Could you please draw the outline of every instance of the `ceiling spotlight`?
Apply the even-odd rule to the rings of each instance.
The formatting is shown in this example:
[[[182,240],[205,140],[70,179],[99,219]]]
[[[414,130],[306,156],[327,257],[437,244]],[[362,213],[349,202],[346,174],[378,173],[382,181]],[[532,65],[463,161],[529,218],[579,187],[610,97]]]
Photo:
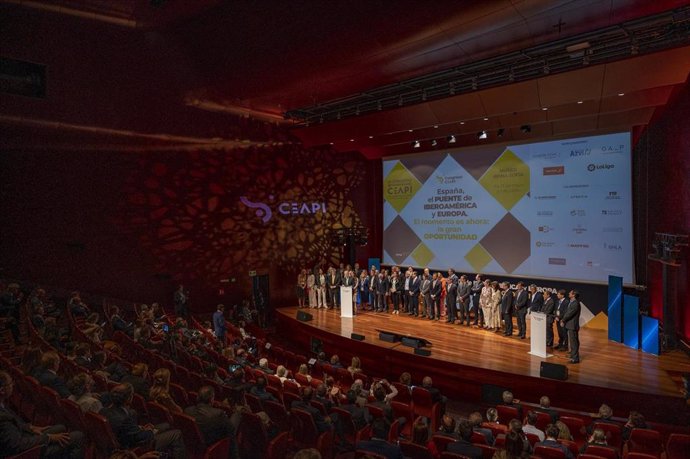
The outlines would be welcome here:
[[[354,139],[350,139],[350,142],[354,142]]]
[[[497,133],[498,138],[499,137],[503,137],[505,131],[504,128],[500,128]]]
[[[432,126],[436,129],[438,129],[439,126],[437,125]]]
[[[454,135],[449,135],[447,138],[447,142],[450,144],[452,144],[456,143],[456,139]]]
[[[542,111],[547,111],[548,109],[548,107],[544,107],[543,106]]]
[[[531,126],[529,125],[524,125],[520,127],[520,129],[524,134],[532,132],[531,131]]]
[[[416,148],[420,148],[421,146],[421,144],[419,140],[414,140],[416,141],[412,142],[412,147],[416,149]]]
[[[371,135],[367,137],[370,139],[374,139],[372,138],[375,136]]]
[[[488,136],[487,131],[484,130],[477,133],[477,138],[481,140],[487,139]]]
[[[624,93],[618,93],[618,96],[623,96],[626,94]]]
[[[409,129],[408,132],[412,133],[413,131],[413,129]]]
[[[483,119],[484,121],[488,121],[490,119],[488,117],[484,117]]]
[[[437,145],[437,140],[435,139],[431,141],[431,145],[432,147],[436,147]]]
[[[460,124],[463,125],[466,123],[463,121],[461,121]]]
[[[583,104],[583,101],[581,100],[576,103],[578,104]]]

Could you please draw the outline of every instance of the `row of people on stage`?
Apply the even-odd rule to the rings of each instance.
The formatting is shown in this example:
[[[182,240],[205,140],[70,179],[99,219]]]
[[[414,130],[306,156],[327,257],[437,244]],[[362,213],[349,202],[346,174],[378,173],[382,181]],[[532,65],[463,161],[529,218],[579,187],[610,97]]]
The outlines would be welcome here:
[[[512,291],[509,283],[487,279],[481,274],[475,274],[473,281],[466,275],[457,275],[453,269],[449,269],[446,276],[439,272],[431,273],[427,267],[420,274],[410,266],[403,274],[398,266],[391,267],[390,271],[372,266],[369,272],[355,264],[354,268],[342,265],[338,268],[330,266],[325,273],[319,266],[309,273],[304,268],[298,277],[297,293],[300,307],[306,307],[307,303],[312,308],[340,308],[340,286],[349,286],[353,288],[354,310],[372,310],[378,313],[406,314],[438,321],[445,317],[446,322],[486,329],[509,336],[513,336],[515,316],[518,338],[527,339],[527,315],[531,312],[544,312],[547,317],[547,347],[563,350],[571,350],[570,358],[573,363],[579,362],[579,328],[580,304],[578,292],[561,290],[555,292],[541,291],[533,284],[527,288],[521,280]],[[558,344],[554,346],[554,323],[558,337]]]

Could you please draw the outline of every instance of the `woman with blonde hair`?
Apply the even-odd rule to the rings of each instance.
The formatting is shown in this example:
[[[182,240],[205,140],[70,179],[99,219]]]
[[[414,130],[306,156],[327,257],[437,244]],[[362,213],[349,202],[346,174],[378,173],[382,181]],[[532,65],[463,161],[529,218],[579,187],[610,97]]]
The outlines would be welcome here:
[[[491,284],[491,289],[492,289],[490,305],[492,321],[489,325],[489,330],[499,331],[501,322],[500,305],[502,296],[498,281],[493,281]]]
[[[311,382],[312,377],[309,373],[309,370],[308,365],[303,363],[299,366],[298,373],[306,378],[307,382]]]
[[[493,321],[491,302],[493,293],[493,290],[491,286],[491,282],[489,279],[485,279],[481,291],[479,301],[479,305],[482,310],[484,317],[484,329],[489,329]]]
[[[169,392],[170,378],[170,371],[166,368],[159,368],[153,375],[153,384],[150,390],[149,399],[162,405],[170,411],[179,412],[183,412],[180,406],[176,404]]]
[[[351,365],[346,369],[354,376],[356,372],[357,373],[361,373],[362,371],[360,358],[356,356],[352,357]]]

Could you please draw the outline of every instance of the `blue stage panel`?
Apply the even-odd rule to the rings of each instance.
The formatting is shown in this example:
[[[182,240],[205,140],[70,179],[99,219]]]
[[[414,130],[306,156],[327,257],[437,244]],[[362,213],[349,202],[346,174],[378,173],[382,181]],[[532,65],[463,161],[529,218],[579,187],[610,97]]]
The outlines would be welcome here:
[[[641,319],[641,347],[644,352],[650,353],[656,355],[660,355],[659,328],[659,323],[658,319],[653,318],[646,316],[642,316]]]
[[[608,337],[610,341],[623,342],[622,325],[622,297],[623,277],[609,276],[608,297],[608,306],[607,310],[608,322]]]
[[[623,343],[626,345],[635,349],[639,349],[640,345],[639,322],[639,297],[628,295],[624,295],[623,300]]]

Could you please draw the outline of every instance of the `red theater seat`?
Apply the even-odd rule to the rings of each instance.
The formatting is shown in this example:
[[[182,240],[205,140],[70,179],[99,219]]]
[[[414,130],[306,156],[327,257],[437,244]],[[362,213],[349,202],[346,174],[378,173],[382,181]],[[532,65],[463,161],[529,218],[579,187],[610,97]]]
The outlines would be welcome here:
[[[660,433],[654,430],[648,429],[642,429],[636,428],[632,430],[628,443],[628,452],[638,452],[652,455],[659,457],[662,451],[662,445]]]
[[[690,435],[673,433],[669,436],[666,448],[666,459],[683,459],[687,457],[688,451],[690,451]]]
[[[544,459],[566,459],[566,455],[563,451],[559,449],[546,446],[536,446],[534,449],[534,455]]]

